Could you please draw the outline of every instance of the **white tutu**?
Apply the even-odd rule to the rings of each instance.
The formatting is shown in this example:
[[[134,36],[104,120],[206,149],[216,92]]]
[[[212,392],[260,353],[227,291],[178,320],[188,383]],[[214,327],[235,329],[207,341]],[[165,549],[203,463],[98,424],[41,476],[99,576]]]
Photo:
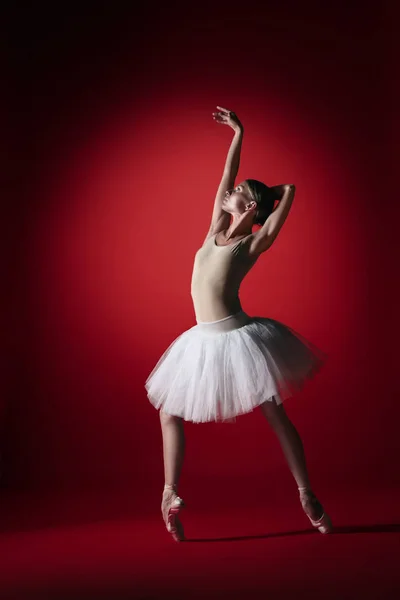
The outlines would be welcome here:
[[[327,355],[291,328],[275,319],[263,317],[250,317],[244,311],[220,320],[206,323],[198,323],[178,336],[161,356],[145,383],[149,400],[157,409],[195,423],[214,421],[234,422],[237,416],[251,411],[265,401],[275,401],[280,404],[302,388],[306,380],[314,376],[327,359]]]

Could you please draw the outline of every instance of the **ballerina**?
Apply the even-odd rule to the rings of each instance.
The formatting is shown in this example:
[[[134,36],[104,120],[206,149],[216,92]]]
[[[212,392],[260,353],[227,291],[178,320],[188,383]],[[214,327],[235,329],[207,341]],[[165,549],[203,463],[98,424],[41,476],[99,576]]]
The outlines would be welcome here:
[[[196,423],[215,421],[234,423],[237,416],[259,408],[278,438],[290,470],[297,484],[303,509],[313,526],[324,534],[332,530],[332,522],[311,488],[302,441],[297,430],[285,412],[283,402],[303,388],[306,381],[315,375],[326,361],[327,355],[291,327],[273,318],[250,316],[243,310],[239,296],[239,288],[245,276],[276,239],[289,213],[296,191],[295,184],[269,185],[254,179],[247,179],[234,186],[239,167],[244,128],[236,113],[217,105],[218,112],[213,113],[214,120],[233,129],[234,133],[215,199],[210,227],[203,243],[195,255],[191,285],[191,293],[197,324],[178,336],[164,352],[146,380],[145,386],[149,400],[159,411],[162,433],[165,483],[162,496],[161,511],[167,529],[177,542],[186,539],[179,514],[186,504],[178,494],[178,485],[183,463],[185,447],[184,420]],[[253,232],[254,224],[261,227]]]

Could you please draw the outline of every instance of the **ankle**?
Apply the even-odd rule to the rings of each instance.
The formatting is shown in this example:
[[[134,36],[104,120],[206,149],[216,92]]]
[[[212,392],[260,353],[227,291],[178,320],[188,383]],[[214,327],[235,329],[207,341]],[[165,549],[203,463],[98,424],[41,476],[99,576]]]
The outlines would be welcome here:
[[[315,494],[311,487],[312,486],[299,486],[298,488],[300,497],[311,497],[315,496]]]
[[[177,484],[165,484],[164,487],[164,491],[167,490],[172,490],[176,492],[177,490]]]

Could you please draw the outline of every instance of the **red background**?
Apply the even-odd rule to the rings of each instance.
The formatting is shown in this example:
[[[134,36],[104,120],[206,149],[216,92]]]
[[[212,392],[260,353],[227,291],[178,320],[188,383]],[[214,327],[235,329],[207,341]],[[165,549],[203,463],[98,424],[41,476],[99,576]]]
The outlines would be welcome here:
[[[11,110],[10,151],[6,165],[12,196],[2,213],[5,355],[1,417],[4,490],[129,489],[129,502],[135,507],[140,489],[151,510],[157,510],[163,481],[162,444],[158,413],[148,402],[143,383],[162,352],[176,336],[195,323],[190,294],[190,280],[194,254],[204,239],[232,132],[213,121],[211,114],[219,104],[235,111],[246,127],[238,179],[257,178],[269,184],[296,183],[297,191],[291,213],[276,243],[259,261],[242,285],[242,306],[249,313],[276,318],[293,327],[330,355],[326,366],[301,393],[287,401],[286,410],[303,437],[311,479],[317,491],[329,498],[330,490],[398,486],[398,453],[397,320],[392,282],[399,266],[395,251],[398,234],[390,168],[393,164],[393,112],[388,15],[375,7],[338,4],[327,7],[315,2],[259,8],[202,4],[189,8],[106,9],[57,15],[36,10],[16,20],[12,72],[17,84]],[[273,434],[258,410],[230,425],[186,423],[187,449],[180,487],[194,505],[199,488],[206,485],[221,506],[244,486],[249,503],[259,503],[262,493],[295,494],[295,485]]]

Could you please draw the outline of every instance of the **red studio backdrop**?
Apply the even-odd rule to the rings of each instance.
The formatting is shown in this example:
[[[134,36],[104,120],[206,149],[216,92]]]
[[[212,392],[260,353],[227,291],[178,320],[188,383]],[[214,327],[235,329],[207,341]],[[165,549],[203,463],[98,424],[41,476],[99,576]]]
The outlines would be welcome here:
[[[242,284],[241,299],[245,312],[282,320],[330,355],[322,371],[285,405],[303,439],[312,481],[317,488],[366,487],[393,483],[397,443],[394,357],[398,352],[390,326],[394,319],[393,298],[384,287],[396,260],[390,249],[395,239],[387,200],[385,225],[377,216],[377,208],[384,199],[388,182],[390,105],[384,105],[384,45],[373,13],[364,12],[361,30],[356,29],[357,9],[324,8],[325,16],[294,2],[290,10],[276,7],[245,14],[214,5],[212,19],[205,4],[198,7],[196,19],[183,12],[170,15],[165,7],[150,19],[150,9],[131,15],[80,15],[65,15],[63,22],[41,23],[37,32],[22,32],[17,68],[21,89],[14,116],[13,147],[16,158],[10,169],[15,197],[3,213],[3,241],[6,245],[4,330],[7,350],[1,417],[2,486],[9,489],[138,488],[157,506],[163,481],[162,442],[158,413],[147,400],[144,382],[164,349],[182,332],[196,323],[189,288],[194,255],[204,239],[232,133],[211,118],[217,104],[236,111],[245,128],[239,179],[256,178],[269,184],[296,183],[297,191],[291,212],[274,246],[264,254]],[[292,489],[294,484],[275,436],[258,410],[230,424],[185,424],[187,443],[181,485],[188,493],[201,485],[211,486],[216,503],[239,484],[246,487],[249,503],[263,490]]]

